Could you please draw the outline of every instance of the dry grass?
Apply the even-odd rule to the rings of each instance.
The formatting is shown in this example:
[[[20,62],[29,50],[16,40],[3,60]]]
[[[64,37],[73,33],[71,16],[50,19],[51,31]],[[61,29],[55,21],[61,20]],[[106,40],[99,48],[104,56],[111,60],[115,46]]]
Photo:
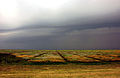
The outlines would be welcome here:
[[[120,50],[56,50],[58,51],[54,50],[0,50],[0,52],[7,53],[5,52],[9,53],[13,53],[11,54],[17,56],[15,57],[20,57],[24,59],[31,59],[28,61],[35,62],[42,62],[40,61],[44,62],[42,61],[47,62],[47,61],[54,62],[63,62],[67,61],[64,59],[66,59],[71,62],[95,62],[110,61],[120,61]],[[43,54],[44,52],[45,54],[38,57],[33,57],[39,54]],[[58,52],[64,57],[62,57],[56,52]]]
[[[120,63],[117,62],[117,63],[108,64],[104,65],[88,65],[89,63],[88,62],[96,62],[111,61],[118,61],[120,62],[120,50],[59,50],[59,51],[64,57],[65,58],[70,62],[66,64],[54,65],[0,65],[0,78],[120,78]],[[55,50],[0,50],[0,52],[6,52],[11,53],[17,57],[25,58],[27,57],[28,59],[31,58],[27,61],[34,62],[66,62],[65,59],[58,54]],[[74,63],[70,63],[72,61],[87,62],[87,66],[85,65],[81,65],[81,63],[78,64]],[[38,57],[33,57],[37,54],[41,54],[39,53],[47,53],[43,55]]]
[[[20,66],[9,66],[11,65],[5,66],[0,66],[1,69],[0,74],[0,78],[120,78],[120,66],[119,64],[109,65],[79,65],[69,64],[67,65],[44,65],[34,66],[36,65],[30,66],[31,65],[22,66],[18,65]]]

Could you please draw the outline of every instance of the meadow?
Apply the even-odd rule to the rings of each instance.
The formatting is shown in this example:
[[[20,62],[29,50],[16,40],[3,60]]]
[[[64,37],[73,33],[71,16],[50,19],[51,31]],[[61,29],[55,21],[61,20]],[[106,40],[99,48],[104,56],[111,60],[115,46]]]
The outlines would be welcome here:
[[[0,78],[103,78],[120,78],[120,50],[15,50],[7,49],[9,50],[1,49],[0,52]]]

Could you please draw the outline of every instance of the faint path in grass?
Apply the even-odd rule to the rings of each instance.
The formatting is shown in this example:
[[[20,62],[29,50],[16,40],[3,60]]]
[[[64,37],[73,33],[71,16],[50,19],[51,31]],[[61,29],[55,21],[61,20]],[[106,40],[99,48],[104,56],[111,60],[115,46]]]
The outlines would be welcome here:
[[[84,57],[95,59],[93,60],[99,60],[101,62],[120,62],[120,60],[112,60],[108,59],[110,60],[106,59],[106,61],[104,58],[104,60],[100,58],[91,57],[87,56]]]
[[[60,57],[64,59],[65,62],[69,62],[61,53],[56,50],[56,51]]]
[[[43,53],[35,56],[33,57],[38,57],[43,55],[48,53]]]

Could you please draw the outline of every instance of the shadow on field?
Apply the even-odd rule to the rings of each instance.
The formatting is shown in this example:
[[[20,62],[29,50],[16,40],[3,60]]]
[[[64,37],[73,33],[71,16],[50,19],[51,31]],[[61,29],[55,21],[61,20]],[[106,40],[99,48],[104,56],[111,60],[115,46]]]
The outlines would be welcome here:
[[[53,62],[47,61],[49,62],[30,62],[26,64],[33,65],[64,65],[62,64],[66,65],[64,64],[70,64],[83,65],[99,65],[112,64],[120,64],[120,62],[116,61],[109,62],[111,61],[103,62],[78,62],[80,61],[70,62],[71,61],[67,62]]]
[[[27,60],[23,59],[24,58],[17,57],[9,53],[0,53],[0,65],[9,64],[28,64]]]
[[[83,65],[102,65],[116,63],[114,62],[31,62],[27,64],[30,65],[57,65],[70,64]],[[120,64],[120,62],[115,62],[118,64]]]
[[[29,65],[57,65],[68,64],[67,62],[30,62]]]

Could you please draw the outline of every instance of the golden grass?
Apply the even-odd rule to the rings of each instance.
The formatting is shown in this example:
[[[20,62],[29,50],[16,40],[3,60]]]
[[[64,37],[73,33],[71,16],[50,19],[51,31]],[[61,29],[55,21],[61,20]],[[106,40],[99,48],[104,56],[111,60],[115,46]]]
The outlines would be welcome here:
[[[34,55],[20,55],[16,57],[22,57],[20,58],[27,57],[34,57]]]
[[[120,78],[120,67],[119,63],[118,65],[92,65],[94,66],[90,65],[75,65],[69,64],[71,65],[48,65],[32,66],[0,66],[3,67],[10,68],[6,71],[7,70],[0,71],[0,78]]]
[[[93,58],[88,58],[84,56],[74,55],[70,56],[65,56],[65,57],[68,61],[75,62],[73,61],[82,62],[99,62],[99,60],[91,59]]]
[[[72,62],[94,62],[109,61],[120,61],[120,56],[119,58],[120,54],[120,50],[58,50],[58,52],[60,52],[64,57],[65,58],[69,61]],[[28,50],[24,51],[20,50],[21,52],[26,52],[23,54],[21,56],[19,52],[14,53],[12,54],[16,56],[17,57],[26,58],[30,59],[28,58],[32,59],[28,61],[35,62],[48,62],[46,61],[55,62],[65,62],[62,57],[60,57],[58,53],[54,50],[43,50],[45,51],[38,50],[41,54],[41,52],[46,52],[46,54],[38,57],[33,57],[35,56],[31,54],[32,52],[31,53],[32,50],[26,51]],[[24,55],[27,53],[29,55]],[[36,54],[37,52],[38,54],[37,50],[36,50]],[[34,52],[33,54],[35,53],[33,50],[33,52]],[[19,51],[19,50],[15,50],[18,51]],[[94,59],[95,58],[97,59]]]

